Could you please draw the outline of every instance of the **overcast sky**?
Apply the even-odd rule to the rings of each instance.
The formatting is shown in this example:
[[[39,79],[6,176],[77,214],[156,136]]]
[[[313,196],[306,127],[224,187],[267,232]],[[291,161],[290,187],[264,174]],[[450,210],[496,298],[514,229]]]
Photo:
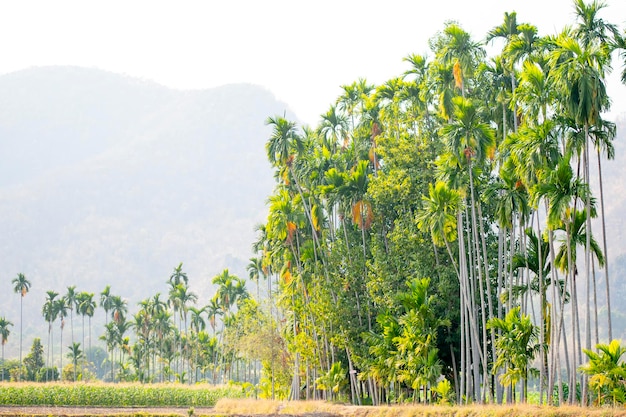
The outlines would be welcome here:
[[[154,81],[176,89],[201,89],[237,82],[247,82],[264,86],[287,104],[304,123],[315,124],[340,93],[340,86],[351,83],[361,77],[378,84],[401,74],[407,67],[401,59],[411,53],[428,54],[427,40],[444,27],[444,21],[455,20],[478,40],[483,39],[488,30],[501,23],[505,11],[516,11],[519,21],[538,25],[541,34],[553,34],[574,21],[572,0],[388,0],[384,1],[356,0],[224,0],[185,1],[137,0],[77,1],[3,1],[0,6],[0,74],[35,66],[60,65],[75,65],[102,69]],[[622,67],[616,62],[609,93],[614,101],[613,113],[626,112],[626,88],[615,81]],[[608,5],[602,16],[624,29],[626,19],[626,0],[606,0]]]

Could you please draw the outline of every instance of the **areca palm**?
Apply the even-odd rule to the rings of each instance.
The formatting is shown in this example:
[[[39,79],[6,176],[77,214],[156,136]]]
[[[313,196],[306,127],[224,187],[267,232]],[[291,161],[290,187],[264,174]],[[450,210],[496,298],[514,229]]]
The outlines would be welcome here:
[[[250,279],[256,283],[257,289],[257,299],[260,300],[260,286],[259,282],[261,277],[265,278],[265,274],[263,268],[263,261],[261,257],[251,257],[248,264],[245,269],[248,271],[248,275]]]
[[[76,307],[77,313],[82,316],[82,346],[85,347],[85,316],[89,317],[89,348],[91,351],[91,319],[95,312],[96,304],[94,300],[93,301],[94,293],[81,292],[76,295]],[[75,380],[77,375],[74,375]]]
[[[496,341],[496,350],[497,354],[494,364],[494,371],[505,367],[505,371],[500,378],[501,382],[504,384],[513,386],[522,379],[523,383],[523,400],[526,401],[527,397],[527,384],[530,374],[537,371],[530,366],[539,349],[538,336],[537,332],[538,328],[532,324],[530,317],[522,315],[518,306],[509,311],[504,319],[495,318],[491,318],[487,326],[500,330],[501,334]]]
[[[584,45],[597,44],[608,47],[619,33],[617,25],[610,23],[599,17],[600,11],[608,5],[602,1],[594,0],[590,3],[587,3],[583,0],[574,0],[575,11],[576,19],[578,24],[573,33],[581,40]]]
[[[566,155],[559,163],[554,171],[549,172],[543,182],[537,185],[536,192],[537,197],[546,199],[549,204],[547,220],[549,228],[553,230],[561,227],[565,228],[567,251],[567,264],[572,267],[573,251],[571,244],[572,229],[576,200],[586,201],[589,194],[588,186],[578,178],[574,176],[569,160],[569,155]],[[565,284],[570,288],[572,315],[573,356],[570,363],[573,370],[577,367],[577,361],[582,360],[580,356],[576,357],[576,344],[580,350],[580,334],[578,330],[578,309],[574,269],[570,267],[568,271],[568,279]],[[561,330],[560,324],[555,336],[557,343],[555,350],[559,347],[558,342]],[[575,373],[571,371],[570,378],[570,384],[574,385]],[[564,301],[562,298],[560,308],[562,317],[564,305]],[[561,323],[556,314],[553,315]],[[575,400],[570,396],[570,401]]]
[[[188,284],[188,277],[186,273],[182,271],[182,267],[183,263],[181,262],[178,266],[174,268],[174,270],[171,275],[169,281],[175,284],[176,285],[183,283],[186,285]]]
[[[197,346],[198,343],[198,334],[206,328],[206,322],[202,316],[206,311],[205,307],[200,308],[190,307],[189,310],[191,312],[190,323],[190,328],[192,329],[194,337],[194,341]],[[196,352],[195,363],[195,377],[196,383],[198,380],[199,356],[199,345]]]
[[[91,349],[91,320],[95,312],[97,305],[93,298],[95,293],[81,292],[78,296],[78,309],[79,313],[83,316],[83,346],[85,346],[84,335],[84,317],[87,316],[88,318],[89,340],[89,349]]]
[[[482,354],[483,358],[487,358],[487,342],[486,325],[487,308],[490,317],[494,317],[494,312],[492,304],[491,287],[487,266],[487,255],[484,229],[482,225],[482,216],[478,217],[477,212],[478,208],[475,197],[474,176],[474,160],[480,166],[486,158],[489,149],[495,147],[495,134],[492,128],[483,121],[480,108],[471,100],[460,97],[456,97],[453,101],[455,105],[453,119],[442,128],[442,135],[446,138],[449,151],[456,159],[458,165],[467,167],[469,178],[470,207],[472,231],[472,242],[476,256],[476,272],[479,280],[482,317],[483,339]],[[493,330],[491,334],[492,344],[495,343]],[[481,245],[479,245],[479,235],[481,239]],[[485,291],[488,296],[485,301]],[[477,378],[474,385],[478,385]],[[478,232],[479,225],[481,230]]]
[[[13,323],[8,320],[4,317],[0,317],[0,339],[2,347],[2,368],[0,371],[2,374],[1,381],[4,381],[5,368],[4,353],[4,348],[10,334],[10,330],[9,327],[13,326]]]
[[[443,37],[437,49],[437,57],[447,64],[453,65],[452,70],[457,87],[461,91],[461,95],[465,96],[468,87],[467,82],[473,76],[473,72],[476,67],[478,62],[485,56],[485,52],[480,43],[471,39],[471,35],[460,27],[458,24],[450,23],[445,28],[443,32]]]
[[[169,302],[173,307],[175,312],[178,311],[181,324],[184,323],[185,336],[187,333],[187,315],[189,308],[189,304],[197,302],[197,295],[189,290],[189,287],[182,283],[175,285],[172,281],[169,295]],[[182,355],[182,343],[180,346],[181,361],[183,360]],[[182,335],[182,329],[179,329]]]
[[[456,216],[461,204],[461,198],[459,192],[450,188],[443,182],[437,182],[435,185],[429,184],[429,196],[422,196],[423,207],[422,211],[418,214],[418,227],[423,231],[429,231],[434,244],[438,246],[446,246],[449,256],[455,267],[457,274],[459,273],[458,266],[455,261],[449,242],[455,241],[457,237]]]
[[[61,351],[60,360],[60,368],[59,366],[60,373],[62,376],[63,368],[63,353],[62,355],[63,349],[63,332],[65,324],[65,319],[68,313],[67,312],[69,308],[67,301],[64,297],[55,300],[55,309],[57,313],[57,317],[60,321],[60,353]]]
[[[331,153],[336,153],[339,145],[346,146],[348,141],[348,121],[346,117],[338,111],[336,106],[332,105],[328,111],[321,116],[322,120],[318,128],[319,133],[324,140],[324,144],[327,148]]]
[[[619,403],[623,403],[626,399],[626,391],[624,388],[623,381],[626,377],[626,365],[622,362],[622,357],[626,352],[626,348],[620,345],[619,340],[613,340],[608,344],[599,344],[596,346],[598,353],[585,349],[584,351],[589,359],[589,363],[581,368],[584,373],[591,376],[590,381],[591,388],[597,391],[597,404],[602,405],[607,398],[611,397],[614,407]]]
[[[66,304],[69,310],[70,314],[71,343],[74,344],[73,319],[73,312],[77,307],[78,301],[77,297],[76,286],[72,284],[72,286],[67,287],[67,292],[65,296]]]
[[[53,354],[53,340],[52,335],[53,328],[52,324],[56,319],[58,315],[57,305],[56,300],[58,293],[54,291],[50,290],[46,292],[47,297],[42,309],[42,313],[44,318],[48,324],[48,359],[47,357],[48,368],[52,367],[51,366],[51,362]],[[47,380],[49,380],[49,375],[47,372]]]
[[[486,39],[488,42],[497,38],[503,38],[505,41],[504,51],[506,51],[509,46],[519,33],[516,15],[516,12],[506,13],[505,11],[503,23],[489,31]],[[505,53],[502,56],[502,60],[504,72],[510,77],[511,85],[511,90],[514,91],[516,87],[516,80],[515,67],[516,57]],[[517,105],[514,100],[511,105],[514,115],[517,115]],[[517,117],[513,118],[515,128],[514,131],[517,131]],[[502,120],[506,120],[505,116]],[[502,128],[506,131],[506,127]],[[506,136],[504,133],[503,138]]]
[[[585,247],[589,238],[591,251],[597,260],[600,267],[604,267],[604,256],[599,244],[592,235],[588,236],[591,231],[586,228],[586,221],[587,215],[585,210],[577,210],[572,217],[569,236],[564,236],[555,259],[555,265],[564,271],[568,271],[572,268],[576,274],[577,269],[576,266],[577,254],[576,247],[579,246]],[[571,260],[568,256],[568,245],[571,249]],[[564,225],[561,230],[565,230]],[[565,240],[569,238],[569,243]],[[591,217],[595,217],[594,213]],[[569,263],[571,261],[571,267]]]
[[[26,278],[23,273],[18,273],[17,277],[12,280],[14,292],[20,294],[20,346],[19,353],[20,371],[19,375],[18,380],[21,380],[22,368],[22,340],[23,318],[23,298],[28,292],[30,288],[31,284]]]

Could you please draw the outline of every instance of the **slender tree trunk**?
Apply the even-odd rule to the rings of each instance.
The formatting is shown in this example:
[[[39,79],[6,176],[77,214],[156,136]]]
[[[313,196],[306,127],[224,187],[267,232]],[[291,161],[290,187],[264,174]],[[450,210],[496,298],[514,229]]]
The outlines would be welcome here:
[[[605,274],[605,284],[607,308],[608,341],[613,341],[610,295],[609,264],[609,260],[606,235],[605,215],[604,202],[603,185],[601,161],[600,149],[597,147],[598,170],[599,178],[600,201],[602,221],[601,220],[603,241],[603,247],[605,262],[604,266]]]
[[[23,325],[23,293],[21,294],[20,303],[20,342],[19,361],[20,365],[18,378],[18,382],[21,381],[22,369],[22,337],[23,331],[22,333]]]

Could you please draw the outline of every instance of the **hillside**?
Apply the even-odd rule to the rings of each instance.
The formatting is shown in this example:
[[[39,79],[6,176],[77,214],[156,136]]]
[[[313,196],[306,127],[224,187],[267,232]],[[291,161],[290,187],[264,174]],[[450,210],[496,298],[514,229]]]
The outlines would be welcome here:
[[[150,83],[96,70],[70,67],[34,68],[0,77],[0,292],[4,295],[0,314],[19,324],[19,296],[13,293],[10,281],[21,271],[32,282],[32,289],[24,300],[25,321],[24,346],[30,346],[30,335],[46,336],[46,326],[40,313],[47,289],[63,293],[69,285],[77,285],[77,290],[98,293],[109,283],[113,292],[127,299],[132,312],[137,302],[158,292],[167,293],[166,282],[173,268],[182,261],[193,291],[197,293],[203,306],[213,294],[211,278],[227,267],[242,277],[251,252],[250,246],[255,237],[254,226],[265,218],[264,204],[275,183],[263,149],[270,129],[263,124],[267,116],[285,112],[286,107],[265,90],[251,85],[231,85],[204,91],[175,91]],[[15,353],[15,343],[7,344],[7,357]]]

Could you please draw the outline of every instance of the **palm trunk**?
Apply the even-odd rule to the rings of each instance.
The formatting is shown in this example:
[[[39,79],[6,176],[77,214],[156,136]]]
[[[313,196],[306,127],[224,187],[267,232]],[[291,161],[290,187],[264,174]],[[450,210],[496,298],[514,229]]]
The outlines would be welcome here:
[[[599,180],[600,199],[602,222],[601,220],[603,240],[603,248],[605,260],[604,268],[605,272],[605,284],[607,308],[608,341],[613,341],[611,313],[610,293],[609,266],[609,261],[606,236],[605,216],[603,186],[600,149],[597,149],[598,168]]]

